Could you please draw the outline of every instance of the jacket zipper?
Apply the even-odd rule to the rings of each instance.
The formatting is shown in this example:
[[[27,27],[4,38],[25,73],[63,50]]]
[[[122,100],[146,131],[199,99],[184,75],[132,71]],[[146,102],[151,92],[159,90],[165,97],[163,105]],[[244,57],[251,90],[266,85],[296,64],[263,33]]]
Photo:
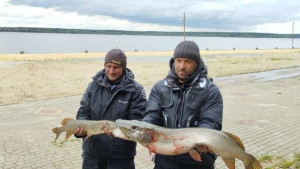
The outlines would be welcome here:
[[[179,116],[179,121],[178,119],[179,122],[177,126],[179,128],[181,128],[182,118],[184,110],[185,101],[188,93],[189,93],[189,89],[187,92],[185,90],[182,95],[184,95],[182,97],[181,108]]]

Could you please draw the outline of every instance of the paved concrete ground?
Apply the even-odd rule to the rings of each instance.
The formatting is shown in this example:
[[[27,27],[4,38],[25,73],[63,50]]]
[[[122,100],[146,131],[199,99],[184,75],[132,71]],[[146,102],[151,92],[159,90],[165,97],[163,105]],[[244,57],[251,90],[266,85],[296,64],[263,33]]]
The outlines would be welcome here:
[[[215,79],[215,83],[219,86],[223,95],[224,103],[224,116],[223,129],[240,137],[246,147],[246,151],[258,158],[267,154],[273,156],[282,156],[286,158],[292,158],[293,155],[300,152],[300,97],[299,93],[300,89],[300,67],[290,69],[286,69],[261,73],[256,73]],[[61,141],[53,142],[55,136],[51,131],[52,128],[60,125],[61,120],[66,117],[74,118],[79,105],[80,96],[65,97],[3,106],[0,107],[0,130],[1,134],[0,141],[0,169],[25,169],[29,168],[48,169],[70,169],[81,168],[81,140],[76,139],[72,136],[68,142],[64,143]],[[145,147],[138,146],[138,153],[136,157],[136,169],[153,168],[152,158]],[[226,168],[223,162],[218,158],[216,164],[216,169],[221,169]],[[237,160],[237,168],[244,168],[239,160]],[[63,140],[64,134],[58,139]],[[145,88],[149,92],[150,86]],[[262,165],[266,168],[266,163]]]

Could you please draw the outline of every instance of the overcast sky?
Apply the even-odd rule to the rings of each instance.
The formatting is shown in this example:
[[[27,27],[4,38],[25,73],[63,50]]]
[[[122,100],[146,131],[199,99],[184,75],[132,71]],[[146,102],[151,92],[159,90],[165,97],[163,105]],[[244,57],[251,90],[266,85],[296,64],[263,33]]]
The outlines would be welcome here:
[[[118,30],[149,31],[183,31],[183,17],[184,11],[186,18],[186,31],[215,31],[238,32],[286,33],[291,35],[294,21],[294,33],[300,34],[300,0],[0,0],[0,27],[39,27],[62,28],[87,29]]]

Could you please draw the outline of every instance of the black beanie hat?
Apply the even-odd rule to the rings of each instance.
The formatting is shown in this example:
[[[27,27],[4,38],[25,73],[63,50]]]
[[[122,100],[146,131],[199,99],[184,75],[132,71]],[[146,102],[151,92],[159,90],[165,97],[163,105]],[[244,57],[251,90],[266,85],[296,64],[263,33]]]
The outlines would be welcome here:
[[[173,59],[175,60],[175,59],[180,57],[181,58],[186,58],[194,60],[199,66],[200,60],[199,48],[198,45],[193,41],[189,41],[185,40],[185,41],[180,42],[177,46],[174,51]]]
[[[113,49],[109,51],[106,55],[105,60],[105,64],[108,63],[114,63],[119,65],[124,69],[126,69],[127,62],[126,60],[127,58],[125,54],[122,50],[118,49]]]

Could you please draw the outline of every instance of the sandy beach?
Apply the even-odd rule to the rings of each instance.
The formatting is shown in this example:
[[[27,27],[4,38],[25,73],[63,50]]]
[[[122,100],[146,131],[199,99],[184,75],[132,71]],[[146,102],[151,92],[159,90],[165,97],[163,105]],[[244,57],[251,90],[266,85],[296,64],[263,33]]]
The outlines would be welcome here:
[[[67,53],[65,54],[0,54],[1,83],[0,86],[0,105],[4,105],[51,98],[82,94],[96,72],[102,69],[105,53]],[[208,68],[208,76],[212,77],[216,77],[262,71],[292,67],[296,67],[300,66],[300,49],[276,49],[272,50],[236,50],[214,51],[201,51],[200,53]],[[171,57],[174,51],[166,51],[164,52],[126,52],[128,59],[140,58],[152,56],[164,58],[164,61],[156,60],[149,62],[136,61],[128,62],[128,68],[132,70],[135,75],[135,79],[144,86],[151,86],[157,81],[165,77],[169,69],[168,61]]]

